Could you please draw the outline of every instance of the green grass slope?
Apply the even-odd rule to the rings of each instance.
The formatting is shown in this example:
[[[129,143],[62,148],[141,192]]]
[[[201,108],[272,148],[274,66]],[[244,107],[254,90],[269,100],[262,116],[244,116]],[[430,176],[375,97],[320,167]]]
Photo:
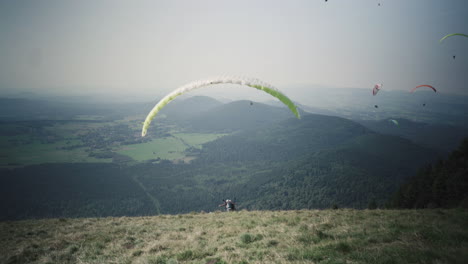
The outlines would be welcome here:
[[[33,220],[9,222],[0,222],[0,263],[213,263],[433,263],[468,263],[468,211],[459,210],[301,210],[297,211],[254,211],[199,213],[180,215],[163,215],[151,217],[95,218]]]

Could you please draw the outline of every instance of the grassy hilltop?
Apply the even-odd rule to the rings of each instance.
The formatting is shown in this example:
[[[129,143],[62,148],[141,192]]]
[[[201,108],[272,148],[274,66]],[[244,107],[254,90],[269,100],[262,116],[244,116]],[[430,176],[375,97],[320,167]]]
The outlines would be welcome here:
[[[242,211],[231,213],[218,212],[212,213],[194,213],[182,215],[164,215],[148,217],[53,219],[0,222],[0,263],[271,263],[468,263],[468,211],[459,209],[445,210],[362,210],[340,209],[335,210],[263,211]]]

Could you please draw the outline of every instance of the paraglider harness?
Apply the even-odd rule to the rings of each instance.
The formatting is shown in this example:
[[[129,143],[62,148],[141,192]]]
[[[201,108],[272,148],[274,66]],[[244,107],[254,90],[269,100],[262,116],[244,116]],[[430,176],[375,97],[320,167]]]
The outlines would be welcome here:
[[[231,200],[227,199],[222,201],[224,202],[224,203],[220,205],[219,206],[219,207],[224,206],[226,207],[226,211],[232,211],[236,210],[235,207],[235,203]]]

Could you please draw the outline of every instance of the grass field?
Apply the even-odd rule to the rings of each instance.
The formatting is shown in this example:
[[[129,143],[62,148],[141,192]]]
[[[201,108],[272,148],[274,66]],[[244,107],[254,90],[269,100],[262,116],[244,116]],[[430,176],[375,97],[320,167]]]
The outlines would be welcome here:
[[[174,133],[171,137],[159,138],[146,143],[138,144],[126,145],[117,151],[117,153],[128,156],[137,161],[143,161],[158,158],[172,160],[181,160],[186,158],[186,150],[191,147],[200,148],[202,144],[216,139],[224,135],[225,134],[208,134]]]
[[[89,153],[95,151],[99,152],[99,149],[95,149],[91,146],[84,146],[80,136],[85,135],[92,131],[107,131],[107,127],[120,124],[134,126],[140,126],[140,122],[127,121],[105,122],[71,122],[57,122],[44,127],[40,129],[32,128],[23,123],[17,124],[3,124],[0,128],[3,133],[0,137],[0,167],[14,167],[45,163],[56,163],[65,162],[69,163],[80,162],[112,162],[112,159],[99,159],[89,156]],[[187,156],[186,150],[191,147],[200,148],[202,144],[213,140],[225,134],[204,134],[174,133],[174,135],[169,137],[156,139],[150,142],[140,144],[124,145],[119,146],[119,141],[109,145],[110,149],[122,155],[126,155],[136,161],[144,161],[158,158],[176,161],[189,161],[195,157]],[[16,132],[21,130],[22,134]],[[104,137],[105,141],[109,138]],[[72,146],[81,146],[76,148]]]
[[[9,167],[9,164],[14,166],[21,165],[29,165],[46,163],[63,162],[69,163],[78,162],[110,162],[112,159],[98,159],[88,156],[88,154],[85,150],[85,148],[78,148],[71,150],[67,150],[60,148],[77,142],[73,141],[57,141],[59,142],[45,144],[37,142],[13,147],[9,147],[4,151],[8,151],[0,156],[0,162],[1,166]]]
[[[120,154],[128,156],[137,161],[141,161],[158,158],[171,160],[180,158],[184,157],[184,151],[186,147],[183,142],[176,138],[172,137],[166,137],[164,138],[159,138],[146,143],[127,145],[123,146],[116,152]]]
[[[468,263],[468,211],[459,209],[449,210],[340,210],[264,211],[252,211],[201,213],[194,213],[182,215],[162,215],[152,217],[30,220],[10,222],[0,222],[0,263],[7,263],[275,263]]]
[[[45,128],[47,130],[54,134],[56,134],[63,137],[69,138],[73,138],[80,134],[85,133],[94,129],[102,128],[106,126],[108,126],[112,124],[112,122],[67,122],[65,123],[57,123]]]
[[[201,148],[203,144],[214,140],[223,136],[228,135],[226,134],[211,134],[191,133],[174,133],[173,136],[180,139],[185,143],[193,147],[197,148]]]
[[[111,159],[98,159],[88,156],[88,152],[85,147],[69,149],[63,149],[71,146],[84,144],[78,138],[79,133],[85,133],[90,130],[104,127],[111,123],[79,122],[67,122],[63,123],[55,123],[43,128],[47,135],[37,135],[37,129],[25,129],[22,134],[14,134],[7,136],[0,136],[0,167],[13,167],[46,163],[54,163],[65,162],[69,163],[78,162],[111,162]],[[26,125],[22,124],[8,124],[2,125],[2,129],[10,129],[12,131]],[[43,141],[48,139],[52,139],[50,144]],[[41,138],[43,142],[39,142]]]

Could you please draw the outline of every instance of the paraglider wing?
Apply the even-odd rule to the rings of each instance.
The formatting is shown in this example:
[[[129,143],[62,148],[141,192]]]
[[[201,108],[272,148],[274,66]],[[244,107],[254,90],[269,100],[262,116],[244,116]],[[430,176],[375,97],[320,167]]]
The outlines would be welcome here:
[[[155,117],[161,109],[173,100],[178,96],[190,91],[207,86],[217,84],[234,84],[243,85],[258,89],[263,91],[275,97],[288,107],[298,119],[300,119],[300,115],[295,104],[285,95],[273,86],[263,82],[257,79],[253,79],[236,77],[218,77],[210,79],[197,81],[189,83],[175,90],[167,95],[156,104],[147,116],[143,124],[142,133],[143,138],[147,133],[147,131],[151,122]]]
[[[453,36],[458,36],[456,35],[461,36],[468,37],[468,35],[460,33],[451,33],[453,34],[449,34],[440,39],[440,43],[447,38]]]
[[[261,90],[269,94],[278,99],[289,108],[298,119],[300,119],[300,116],[296,106],[288,97],[275,88],[271,86],[269,88],[267,84],[246,84],[247,86],[255,88],[259,90]]]
[[[382,87],[382,84],[375,84],[372,92],[374,96],[375,96]]]
[[[438,92],[437,91],[433,86],[429,85],[421,85],[417,86],[411,89],[410,92],[412,93],[416,90],[421,87],[426,87],[431,88],[434,92]]]
[[[394,119],[390,119],[389,121],[398,126],[399,125],[398,121]]]

